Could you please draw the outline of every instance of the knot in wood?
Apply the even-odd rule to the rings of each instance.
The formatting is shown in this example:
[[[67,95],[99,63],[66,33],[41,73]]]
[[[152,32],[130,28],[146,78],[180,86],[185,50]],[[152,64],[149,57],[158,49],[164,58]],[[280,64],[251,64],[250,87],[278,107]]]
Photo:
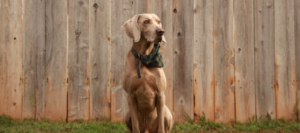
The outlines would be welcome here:
[[[177,9],[175,7],[173,11],[175,13],[177,13]]]
[[[111,103],[109,102],[107,102],[106,105],[107,107],[111,107]]]
[[[75,32],[76,36],[79,36],[81,33],[82,32],[78,29],[76,29]]]
[[[79,5],[83,5],[85,3],[83,1],[79,1]]]
[[[98,4],[96,2],[93,6],[97,11],[98,5]]]

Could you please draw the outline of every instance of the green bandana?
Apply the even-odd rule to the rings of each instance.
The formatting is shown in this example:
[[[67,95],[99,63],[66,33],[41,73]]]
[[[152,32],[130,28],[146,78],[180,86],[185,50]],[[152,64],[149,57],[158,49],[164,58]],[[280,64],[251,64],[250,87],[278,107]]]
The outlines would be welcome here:
[[[141,77],[140,70],[140,63],[141,61],[144,65],[149,66],[159,67],[163,67],[163,60],[161,54],[159,53],[160,45],[157,43],[155,43],[153,48],[150,54],[148,55],[140,55],[135,51],[133,47],[132,47],[131,51],[132,53],[135,57],[135,58],[139,60],[137,64],[138,65],[137,70],[139,79]]]

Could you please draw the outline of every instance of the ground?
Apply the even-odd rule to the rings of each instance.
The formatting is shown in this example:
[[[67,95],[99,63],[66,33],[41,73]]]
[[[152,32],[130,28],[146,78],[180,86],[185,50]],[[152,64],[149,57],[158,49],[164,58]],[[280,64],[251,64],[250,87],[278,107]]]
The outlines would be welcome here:
[[[102,121],[94,122],[96,121],[85,122],[81,120],[75,122],[71,122],[67,123],[62,121],[60,122],[52,122],[45,119],[38,121],[30,119],[26,119],[22,121],[12,119],[11,117],[4,115],[0,115],[0,133],[26,132],[32,133],[36,132],[38,133],[43,132],[47,132],[51,133],[56,132],[69,132],[73,133],[78,132],[82,133],[83,132],[120,133],[128,133],[129,131],[124,123],[114,123],[107,121]],[[178,123],[174,125],[172,132],[175,133],[205,132],[300,132],[300,123],[299,119],[294,120],[286,121],[282,119],[275,120],[271,120],[269,116],[262,118],[253,117],[250,121],[243,124],[233,120],[231,124],[216,123],[205,119],[205,115],[204,115],[198,119],[197,122],[193,122],[187,115],[188,122],[181,124]]]

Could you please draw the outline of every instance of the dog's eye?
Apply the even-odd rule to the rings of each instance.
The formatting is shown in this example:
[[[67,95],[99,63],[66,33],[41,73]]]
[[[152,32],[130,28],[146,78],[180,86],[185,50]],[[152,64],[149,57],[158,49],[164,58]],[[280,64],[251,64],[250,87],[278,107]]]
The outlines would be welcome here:
[[[160,24],[162,22],[158,20],[157,19],[157,23]]]
[[[150,22],[150,20],[146,20],[145,19],[144,24],[149,24]]]

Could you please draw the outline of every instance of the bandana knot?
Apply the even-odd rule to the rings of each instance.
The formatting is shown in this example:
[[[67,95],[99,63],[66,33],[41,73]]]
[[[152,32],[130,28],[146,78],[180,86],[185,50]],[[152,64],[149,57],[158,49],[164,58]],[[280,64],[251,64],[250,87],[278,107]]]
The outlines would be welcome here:
[[[147,66],[162,67],[163,67],[163,60],[161,54],[159,53],[160,47],[161,46],[157,43],[155,43],[153,48],[150,54],[148,55],[141,55],[136,52],[132,46],[131,53],[132,51],[132,53],[135,57],[135,58],[139,60],[137,63],[137,68],[138,78],[141,78],[140,69],[141,63]]]

